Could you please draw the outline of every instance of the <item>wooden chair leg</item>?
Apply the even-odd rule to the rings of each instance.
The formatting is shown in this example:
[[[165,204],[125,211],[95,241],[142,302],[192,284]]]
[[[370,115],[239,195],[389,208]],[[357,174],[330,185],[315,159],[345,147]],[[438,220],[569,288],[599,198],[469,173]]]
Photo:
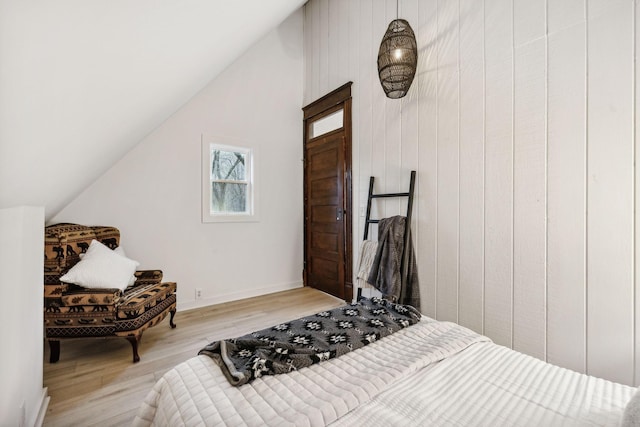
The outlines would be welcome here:
[[[140,340],[140,336],[128,336],[130,337],[126,337],[126,338],[131,344],[133,352],[133,363],[135,363],[139,362],[140,358],[138,352],[138,345]]]
[[[60,352],[60,341],[56,340],[48,340],[50,348],[50,363],[55,363],[59,360]]]
[[[175,324],[173,320],[176,313],[176,309],[172,309],[174,310],[170,310],[170,327],[173,328],[171,329],[176,328],[177,325]]]

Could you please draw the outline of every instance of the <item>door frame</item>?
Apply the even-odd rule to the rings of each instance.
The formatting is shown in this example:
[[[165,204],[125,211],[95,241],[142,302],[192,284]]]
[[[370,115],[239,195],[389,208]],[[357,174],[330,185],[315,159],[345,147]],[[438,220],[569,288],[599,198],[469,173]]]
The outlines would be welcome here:
[[[351,90],[352,82],[348,82],[324,96],[309,104],[303,108],[303,163],[306,170],[308,160],[307,155],[307,143],[314,138],[309,138],[309,128],[312,123],[342,107],[344,112],[343,117],[344,147],[343,184],[342,182],[344,211],[343,218],[344,246],[344,300],[351,303],[353,296],[352,259],[353,254],[352,245],[352,127]],[[305,170],[303,181],[304,202],[304,256],[303,279],[304,286],[308,286],[307,273],[307,246],[308,210],[307,175]]]

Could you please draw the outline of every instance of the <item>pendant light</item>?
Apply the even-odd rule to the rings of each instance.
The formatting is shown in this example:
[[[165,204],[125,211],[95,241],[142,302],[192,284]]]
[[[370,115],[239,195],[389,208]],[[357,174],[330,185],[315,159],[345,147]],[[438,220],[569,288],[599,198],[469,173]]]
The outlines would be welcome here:
[[[417,67],[417,45],[415,35],[407,20],[397,18],[390,23],[380,45],[377,62],[379,78],[383,89],[387,97],[394,99],[402,98],[406,95],[411,85],[415,75]]]

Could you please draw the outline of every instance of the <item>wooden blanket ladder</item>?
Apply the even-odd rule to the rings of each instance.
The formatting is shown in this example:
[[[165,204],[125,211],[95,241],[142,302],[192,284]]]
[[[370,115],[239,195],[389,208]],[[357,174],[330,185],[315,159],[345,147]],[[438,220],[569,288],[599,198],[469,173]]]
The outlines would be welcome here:
[[[405,227],[404,234],[404,246],[401,259],[401,279],[402,281],[401,292],[404,292],[407,278],[407,270],[408,266],[406,256],[409,243],[409,237],[412,213],[415,183],[416,171],[412,170],[410,175],[409,192],[373,194],[373,190],[375,178],[374,176],[370,176],[368,196],[364,229],[364,235],[363,240],[367,241],[369,234],[369,225],[379,223],[381,219],[371,219],[371,212],[372,200],[378,198],[388,198],[407,197],[407,206]],[[362,295],[362,290],[359,286],[357,293],[357,298],[360,299]]]

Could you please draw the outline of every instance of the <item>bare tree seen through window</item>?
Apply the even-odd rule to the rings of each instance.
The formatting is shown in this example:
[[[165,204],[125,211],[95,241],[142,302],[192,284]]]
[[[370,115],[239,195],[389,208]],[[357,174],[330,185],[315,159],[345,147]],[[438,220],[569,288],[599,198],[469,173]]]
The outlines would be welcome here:
[[[213,212],[220,213],[247,213],[247,188],[248,184],[246,167],[246,153],[219,149],[214,147],[211,152],[211,208]]]

